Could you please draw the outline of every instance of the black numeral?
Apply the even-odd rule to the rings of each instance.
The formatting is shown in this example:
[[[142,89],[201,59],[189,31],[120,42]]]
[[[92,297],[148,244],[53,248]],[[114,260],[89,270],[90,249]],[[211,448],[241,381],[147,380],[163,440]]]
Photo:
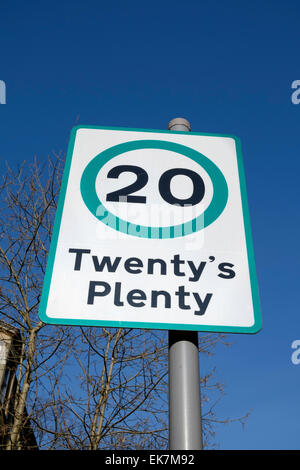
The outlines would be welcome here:
[[[141,189],[147,184],[148,180],[148,176],[147,172],[143,169],[137,166],[129,165],[120,165],[113,168],[108,172],[107,178],[118,178],[122,172],[130,172],[134,173],[137,177],[136,181],[128,186],[107,194],[106,201],[116,201],[118,202],[122,201],[123,197],[126,196],[125,202],[138,203],[146,203],[146,196],[131,196],[130,194],[135,192]]]
[[[188,205],[195,205],[199,203],[204,197],[205,189],[204,183],[202,179],[199,174],[191,170],[182,168],[177,168],[171,169],[163,173],[159,181],[159,190],[161,195],[164,200],[170,204],[175,205],[183,206]],[[176,198],[171,192],[170,186],[172,178],[178,175],[183,175],[187,176],[192,180],[193,184],[193,193],[189,198],[183,199]]]
[[[203,199],[205,192],[205,186],[203,180],[199,174],[189,169],[183,168],[176,168],[165,171],[160,178],[158,186],[161,197],[169,204],[182,206],[189,205],[196,205]],[[121,202],[123,201],[134,203],[146,203],[146,197],[144,196],[130,195],[145,186],[149,179],[146,171],[140,167],[131,165],[119,165],[110,170],[107,175],[108,178],[118,178],[122,172],[131,172],[135,174],[137,178],[135,182],[125,187],[113,192],[107,194],[106,201]],[[183,175],[189,177],[193,184],[193,191],[191,196],[185,199],[180,199],[174,196],[171,192],[171,181],[173,177],[178,175]]]

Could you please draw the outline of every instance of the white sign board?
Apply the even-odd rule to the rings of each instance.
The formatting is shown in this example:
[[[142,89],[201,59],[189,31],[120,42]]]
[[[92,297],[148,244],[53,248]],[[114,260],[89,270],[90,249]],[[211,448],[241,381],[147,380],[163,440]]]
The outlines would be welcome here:
[[[75,127],[72,132],[49,255],[39,316],[45,323],[83,325],[255,333],[260,329],[260,309],[241,152],[239,140],[231,136],[183,132],[91,127]]]

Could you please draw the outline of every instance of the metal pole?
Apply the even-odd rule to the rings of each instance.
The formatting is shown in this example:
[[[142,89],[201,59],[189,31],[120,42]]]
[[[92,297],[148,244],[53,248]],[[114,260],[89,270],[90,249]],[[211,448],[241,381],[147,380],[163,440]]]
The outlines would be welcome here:
[[[202,442],[201,409],[200,386],[199,361],[198,346],[198,333],[193,331],[175,331],[171,330],[169,333],[169,450],[202,450]],[[181,118],[176,118],[169,121],[168,130],[191,131],[189,122],[185,119]]]

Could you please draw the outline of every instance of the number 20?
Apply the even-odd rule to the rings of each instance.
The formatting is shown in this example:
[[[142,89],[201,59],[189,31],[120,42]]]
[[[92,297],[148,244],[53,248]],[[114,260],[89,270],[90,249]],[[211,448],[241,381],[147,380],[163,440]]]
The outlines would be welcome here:
[[[203,180],[198,173],[186,168],[175,168],[165,171],[160,177],[158,185],[160,195],[168,204],[181,206],[188,205],[196,205],[204,198],[205,188]],[[132,195],[131,194],[145,187],[149,179],[147,172],[143,168],[132,165],[119,165],[110,170],[107,175],[108,178],[118,178],[122,172],[133,172],[136,176],[136,181],[129,185],[116,191],[107,194],[106,199],[107,201],[118,202],[124,200],[131,203],[146,203],[146,196]],[[183,175],[188,177],[192,180],[193,186],[193,191],[191,196],[185,199],[180,199],[174,196],[171,192],[171,181],[173,177],[179,175]]]

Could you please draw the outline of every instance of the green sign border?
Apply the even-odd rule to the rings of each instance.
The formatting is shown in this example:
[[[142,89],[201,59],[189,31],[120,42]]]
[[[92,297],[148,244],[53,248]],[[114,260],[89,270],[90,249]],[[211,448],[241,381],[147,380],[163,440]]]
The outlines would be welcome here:
[[[188,235],[204,228],[214,222],[223,211],[226,206],[228,198],[228,186],[223,174],[217,166],[204,155],[197,151],[184,145],[172,142],[157,140],[136,140],[116,145],[105,150],[92,159],[83,172],[81,179],[80,189],[83,200],[89,210],[98,220],[102,221],[102,216],[97,215],[100,207],[107,216],[108,213],[109,226],[121,232],[138,237],[152,239],[171,239]],[[167,227],[157,227],[137,225],[122,219],[109,212],[100,200],[96,192],[96,180],[99,172],[106,163],[113,158],[123,153],[138,149],[155,149],[166,150],[181,154],[193,160],[206,170],[213,184],[213,197],[209,205],[205,211],[197,217],[179,225]]]
[[[43,323],[61,325],[117,327],[147,329],[203,331],[231,333],[248,333],[253,334],[259,332],[262,326],[261,312],[255,262],[247,197],[246,184],[240,140],[236,136],[225,134],[219,134],[177,131],[128,128],[111,127],[80,125],[73,128],[71,133],[58,203],[51,242],[49,252],[39,311],[39,316]],[[56,251],[68,182],[74,147],[75,143],[76,134],[79,129],[89,129],[144,132],[155,133],[196,135],[200,136],[223,137],[232,138],[235,142],[240,185],[241,196],[247,251],[254,317],[254,324],[249,327],[244,327],[212,325],[176,324],[121,321],[91,320],[89,319],[85,320],[58,318],[48,317],[46,313]]]

